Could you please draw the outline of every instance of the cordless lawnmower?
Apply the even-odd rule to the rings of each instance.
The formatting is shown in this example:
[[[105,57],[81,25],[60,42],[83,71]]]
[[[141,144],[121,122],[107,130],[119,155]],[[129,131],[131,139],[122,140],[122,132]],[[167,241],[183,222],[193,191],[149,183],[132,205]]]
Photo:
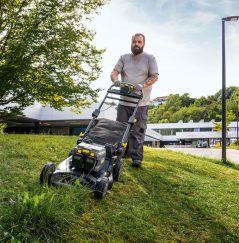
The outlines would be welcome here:
[[[95,110],[92,114],[92,118],[83,134],[82,132],[77,142],[77,146],[70,151],[69,157],[60,163],[57,167],[52,163],[47,163],[43,168],[40,175],[40,180],[41,184],[47,183],[48,185],[61,186],[72,186],[78,180],[83,184],[89,185],[94,191],[94,196],[100,199],[104,197],[109,189],[111,189],[114,181],[118,181],[122,173],[123,166],[123,162],[122,158],[126,148],[129,133],[135,122],[135,115],[142,97],[142,92],[136,93],[134,88],[131,84],[122,83],[120,89],[115,89],[113,84],[108,90],[98,109]],[[127,101],[127,102],[136,104],[133,114],[129,119],[127,123],[124,123],[103,118],[104,119],[97,119],[101,111],[101,109],[106,99],[112,99],[126,102],[125,97],[135,98],[131,101]]]

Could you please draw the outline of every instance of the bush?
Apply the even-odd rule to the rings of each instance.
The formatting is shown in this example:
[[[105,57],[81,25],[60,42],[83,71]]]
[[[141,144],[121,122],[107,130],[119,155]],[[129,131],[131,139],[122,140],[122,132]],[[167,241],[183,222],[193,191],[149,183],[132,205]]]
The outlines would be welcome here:
[[[0,123],[0,134],[3,134],[5,129],[7,126],[7,124],[5,123]]]
[[[237,140],[230,145],[233,145],[238,146],[239,144],[239,140]]]
[[[215,148],[220,148],[221,146],[219,142],[217,142],[215,146]]]

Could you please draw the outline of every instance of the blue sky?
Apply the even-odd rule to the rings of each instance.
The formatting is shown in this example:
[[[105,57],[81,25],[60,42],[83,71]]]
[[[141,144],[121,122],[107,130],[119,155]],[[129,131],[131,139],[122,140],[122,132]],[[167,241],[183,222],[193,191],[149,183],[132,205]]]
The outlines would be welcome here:
[[[145,51],[155,56],[157,60],[159,68],[159,80],[154,86],[152,93],[152,98],[177,93],[181,94],[185,93],[189,93],[191,97],[196,97],[212,95],[221,88],[221,18],[226,16],[239,15],[239,0],[154,0],[111,0],[111,2],[103,7],[101,14],[95,17],[89,26],[97,32],[94,43],[99,48],[107,49],[103,56],[102,65],[102,73],[99,78],[94,84],[95,87],[107,88],[111,83],[109,75],[120,55],[130,52],[130,42],[132,34],[138,32],[143,32],[146,36],[146,42]],[[226,47],[227,69],[227,86],[239,86],[239,22],[226,22]]]

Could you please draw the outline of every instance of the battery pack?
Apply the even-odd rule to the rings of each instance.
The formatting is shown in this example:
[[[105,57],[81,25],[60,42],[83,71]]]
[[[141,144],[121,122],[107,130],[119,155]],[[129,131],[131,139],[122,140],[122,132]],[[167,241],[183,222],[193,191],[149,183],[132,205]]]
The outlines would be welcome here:
[[[92,171],[97,172],[103,167],[105,160],[106,154],[106,150],[104,146],[96,144],[90,144],[83,142],[79,144],[74,148],[74,149],[72,157],[72,166],[76,169],[87,171]]]

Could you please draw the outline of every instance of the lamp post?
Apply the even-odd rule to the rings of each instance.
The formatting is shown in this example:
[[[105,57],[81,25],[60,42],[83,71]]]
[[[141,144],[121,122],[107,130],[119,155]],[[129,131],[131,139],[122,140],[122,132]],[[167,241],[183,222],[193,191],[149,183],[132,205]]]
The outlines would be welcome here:
[[[239,103],[239,93],[237,93],[235,99],[236,97],[236,145],[239,145],[238,142],[238,135],[239,137],[238,130],[238,125],[239,113],[238,109]]]
[[[239,20],[239,16],[229,16],[231,17],[226,17],[222,18],[222,161],[225,162],[226,162],[226,93],[226,71],[225,52],[225,22],[228,21],[235,21]]]

